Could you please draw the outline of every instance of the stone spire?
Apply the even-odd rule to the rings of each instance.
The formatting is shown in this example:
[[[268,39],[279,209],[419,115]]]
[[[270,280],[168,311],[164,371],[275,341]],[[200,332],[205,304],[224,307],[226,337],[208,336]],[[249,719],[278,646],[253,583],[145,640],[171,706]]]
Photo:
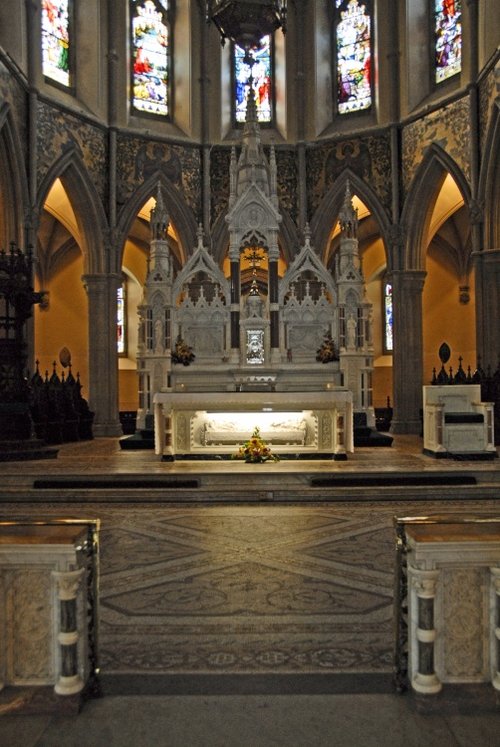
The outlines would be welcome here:
[[[158,183],[155,207],[150,212],[150,218],[151,240],[167,240],[168,224],[169,226],[170,219],[164,203],[162,191],[160,182]]]
[[[357,239],[358,220],[357,213],[353,206],[349,180],[347,180],[344,201],[339,216],[339,220],[342,233],[345,238]]]
[[[161,186],[159,183],[157,187],[156,204],[150,213],[150,225],[151,237],[148,278],[145,291],[148,283],[154,280],[155,283],[162,282],[168,279],[170,275],[170,263],[169,250],[167,238],[169,221],[170,221],[163,197]]]
[[[252,79],[250,76],[248,89],[246,118],[242,140],[242,147],[237,166],[235,190],[237,196],[243,194],[251,184],[255,184],[267,196],[271,195],[270,172],[269,165],[265,155],[261,141],[260,130],[257,117],[257,111],[254,92],[252,84]]]

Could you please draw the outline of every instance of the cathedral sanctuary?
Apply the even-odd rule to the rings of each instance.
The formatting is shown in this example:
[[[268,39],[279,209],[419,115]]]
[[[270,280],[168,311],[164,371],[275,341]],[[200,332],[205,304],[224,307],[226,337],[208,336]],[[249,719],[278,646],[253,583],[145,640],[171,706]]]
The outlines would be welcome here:
[[[15,714],[75,714],[93,696],[347,692],[384,693],[435,714],[459,707],[495,712],[500,690],[500,538],[498,438],[500,434],[500,24],[495,0],[119,0],[3,0],[0,10],[0,730]]]

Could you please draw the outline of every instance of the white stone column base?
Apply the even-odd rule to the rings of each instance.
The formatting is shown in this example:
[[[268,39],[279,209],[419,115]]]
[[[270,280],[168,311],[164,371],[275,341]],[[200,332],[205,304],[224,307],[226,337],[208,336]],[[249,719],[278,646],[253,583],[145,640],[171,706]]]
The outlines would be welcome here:
[[[442,687],[442,684],[434,673],[427,675],[417,673],[412,681],[412,686],[415,691],[425,694],[435,694],[441,691]]]
[[[81,677],[77,674],[69,677],[61,676],[56,684],[54,688],[55,692],[60,695],[70,695],[75,694],[81,691],[84,687],[84,683]]]

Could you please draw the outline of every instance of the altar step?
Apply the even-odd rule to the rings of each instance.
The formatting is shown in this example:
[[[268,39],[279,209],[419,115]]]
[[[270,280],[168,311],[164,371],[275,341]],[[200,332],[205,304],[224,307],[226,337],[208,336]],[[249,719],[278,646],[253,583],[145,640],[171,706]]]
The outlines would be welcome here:
[[[119,439],[120,450],[150,450],[154,449],[154,429],[142,429],[131,435],[125,436]]]

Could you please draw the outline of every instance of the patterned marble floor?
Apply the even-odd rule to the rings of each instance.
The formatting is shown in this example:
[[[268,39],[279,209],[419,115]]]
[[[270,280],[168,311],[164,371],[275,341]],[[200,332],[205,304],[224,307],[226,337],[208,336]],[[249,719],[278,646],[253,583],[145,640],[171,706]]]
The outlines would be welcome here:
[[[151,453],[120,452],[116,438],[63,446],[57,461],[0,465],[0,516],[97,518],[101,520],[100,636],[99,643],[101,669],[105,674],[390,673],[393,654],[393,616],[394,516],[448,512],[494,513],[497,502],[491,490],[484,499],[433,501],[404,500],[385,502],[383,490],[375,491],[372,500],[339,500],[334,503],[249,503],[226,500],[255,485],[281,487],[294,484],[296,493],[309,474],[331,473],[332,469],[348,471],[412,470],[437,471],[444,467],[422,455],[417,441],[406,438],[388,450],[361,450],[346,463],[281,463],[257,472],[251,464],[164,464]],[[225,490],[226,502],[169,502],[146,496],[136,503],[93,491],[85,502],[52,500],[50,490],[34,499],[28,489],[37,475],[158,473],[162,471],[179,474],[198,474],[215,489]],[[498,460],[487,465],[475,464],[473,468],[498,486]],[[446,463],[446,470],[468,470],[470,463]]]

